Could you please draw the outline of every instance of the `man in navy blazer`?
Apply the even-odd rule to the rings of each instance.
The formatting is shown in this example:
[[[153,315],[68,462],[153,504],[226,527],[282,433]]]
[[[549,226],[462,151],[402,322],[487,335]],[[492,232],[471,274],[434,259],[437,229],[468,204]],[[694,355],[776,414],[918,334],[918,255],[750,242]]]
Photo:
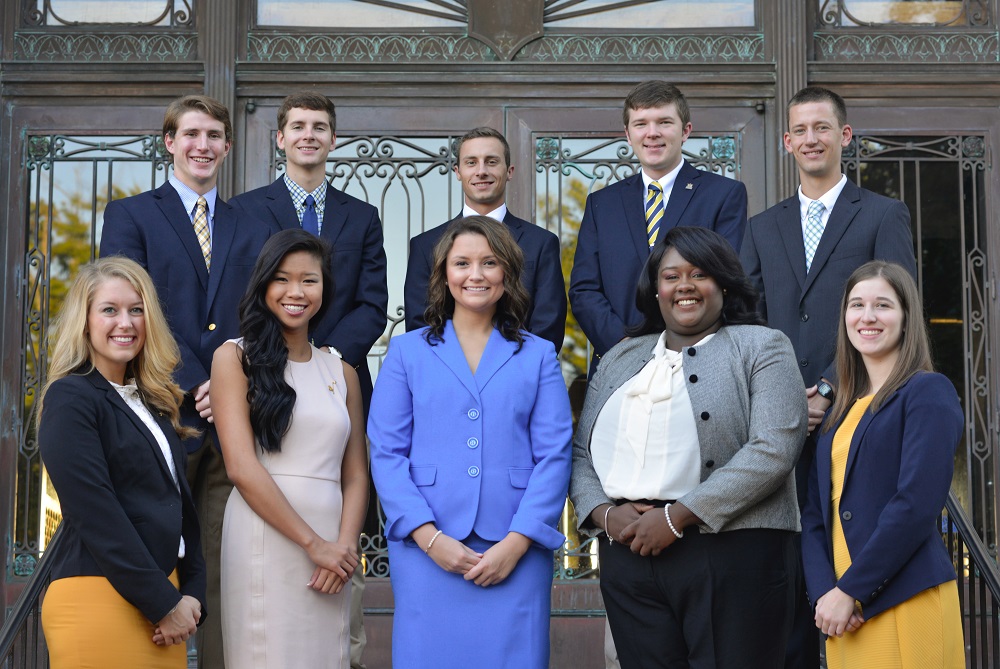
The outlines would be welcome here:
[[[215,440],[208,393],[212,358],[218,346],[239,334],[237,305],[247,286],[255,260],[270,232],[265,224],[238,213],[236,209],[217,196],[217,174],[232,145],[232,127],[227,107],[207,96],[191,95],[172,101],[164,115],[163,136],[166,149],[173,157],[173,171],[166,183],[157,189],[109,203],[105,210],[100,252],[102,256],[120,254],[134,259],[149,271],[181,354],[181,365],[173,377],[186,394],[182,409],[182,422],[203,430],[202,437],[186,441],[188,456],[187,477],[198,508],[208,576],[208,609],[220,612],[219,563],[223,511],[232,486]],[[223,667],[221,616],[213,614],[197,634],[199,667]]]
[[[835,396],[836,384],[834,361],[840,304],[846,280],[861,265],[875,258],[899,263],[916,277],[909,213],[904,203],[872,193],[851,183],[841,171],[841,151],[850,144],[852,133],[843,99],[831,90],[809,86],[796,93],[787,105],[788,129],[783,138],[785,149],[795,157],[801,183],[798,193],[750,219],[741,248],[741,263],[760,294],[759,309],[769,325],[789,336],[796,354],[809,404],[809,423],[811,432],[819,424]],[[787,654],[786,667],[813,666],[818,662],[818,637],[805,596],[801,593],[793,638]],[[815,438],[807,439],[795,472],[800,509],[805,502],[807,483],[815,451]],[[810,207],[822,208],[813,223],[813,242],[808,243]]]
[[[461,216],[484,215],[503,222],[509,229],[524,254],[522,281],[531,299],[525,326],[528,331],[552,342],[558,353],[564,341],[567,302],[562,269],[559,239],[556,235],[515,216],[505,206],[505,189],[513,174],[509,145],[501,133],[490,127],[478,127],[465,134],[458,142],[458,163],[455,168],[456,178],[461,182],[464,195],[464,206]],[[404,292],[405,329],[409,331],[426,326],[423,316],[427,301],[427,288],[433,262],[433,250],[448,224],[442,224],[411,239]]]
[[[641,165],[639,173],[589,194],[579,232],[569,290],[569,299],[573,313],[594,349],[596,360],[625,336],[625,328],[642,321],[635,304],[638,275],[655,240],[669,229],[681,225],[708,227],[722,235],[739,251],[747,216],[747,195],[745,186],[737,181],[696,169],[683,160],[681,150],[692,129],[688,105],[681,91],[665,81],[640,82],[625,98],[623,117],[626,137]],[[656,217],[654,229],[647,230],[646,202],[651,190],[658,191],[662,200],[649,212]]]
[[[236,206],[267,221],[277,230],[301,227],[327,240],[333,247],[330,269],[334,284],[333,301],[311,334],[315,346],[336,348],[358,373],[365,416],[368,412],[372,391],[372,381],[367,362],[367,353],[384,331],[387,323],[387,266],[383,243],[383,231],[376,208],[331,186],[326,178],[326,161],[336,142],[336,112],[334,103],[323,94],[300,92],[286,96],[278,110],[277,146],[286,154],[286,174],[269,185],[238,195],[233,201]],[[351,666],[355,669],[364,669],[361,659],[366,640],[362,616],[363,570],[355,569],[352,579],[351,620]],[[367,524],[378,523],[371,514]]]

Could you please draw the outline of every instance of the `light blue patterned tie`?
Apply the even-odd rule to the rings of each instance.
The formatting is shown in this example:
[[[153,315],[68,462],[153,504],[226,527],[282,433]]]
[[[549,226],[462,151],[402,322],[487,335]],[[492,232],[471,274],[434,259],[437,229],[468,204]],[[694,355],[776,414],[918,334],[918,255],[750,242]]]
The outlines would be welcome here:
[[[804,239],[806,269],[806,273],[808,274],[816,251],[824,231],[824,226],[822,215],[825,210],[825,205],[821,202],[817,200],[812,200],[807,209]]]

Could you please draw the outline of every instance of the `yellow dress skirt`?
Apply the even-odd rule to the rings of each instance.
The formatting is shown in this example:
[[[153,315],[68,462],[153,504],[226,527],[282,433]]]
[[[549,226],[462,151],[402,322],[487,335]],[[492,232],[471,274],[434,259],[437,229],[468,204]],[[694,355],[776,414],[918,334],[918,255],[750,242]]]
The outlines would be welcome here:
[[[827,667],[835,669],[965,669],[966,665],[957,582],[952,580],[926,590],[868,620],[855,632],[846,632],[842,638],[829,637],[826,642]],[[835,572],[838,580],[851,565],[851,559],[840,521],[839,507],[849,449],[854,432],[874,396],[868,396],[857,400],[834,436],[831,455],[832,538]]]
[[[105,577],[79,576],[59,579],[51,583],[45,595],[42,606],[42,624],[52,669],[184,669],[186,665],[186,645],[159,646],[153,643],[154,624],[147,620],[140,611],[122,597]],[[169,577],[174,587],[180,587],[176,570]]]

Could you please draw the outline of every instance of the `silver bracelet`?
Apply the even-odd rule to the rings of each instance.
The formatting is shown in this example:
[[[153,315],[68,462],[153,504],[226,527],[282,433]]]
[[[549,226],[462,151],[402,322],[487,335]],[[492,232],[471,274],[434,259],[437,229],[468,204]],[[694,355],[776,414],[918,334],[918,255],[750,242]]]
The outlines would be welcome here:
[[[614,506],[612,503],[606,510],[604,518],[605,528],[604,528],[608,538],[609,544],[613,544],[614,540],[610,533],[608,529],[608,515]]]
[[[669,509],[671,505],[669,503],[665,505],[664,510],[665,517],[670,530],[678,539],[683,538],[684,534],[683,531],[678,531],[675,527],[670,517],[669,513]]]
[[[429,551],[432,547],[439,535],[441,535],[443,531],[439,529],[433,536],[425,549],[425,553],[429,553]]]

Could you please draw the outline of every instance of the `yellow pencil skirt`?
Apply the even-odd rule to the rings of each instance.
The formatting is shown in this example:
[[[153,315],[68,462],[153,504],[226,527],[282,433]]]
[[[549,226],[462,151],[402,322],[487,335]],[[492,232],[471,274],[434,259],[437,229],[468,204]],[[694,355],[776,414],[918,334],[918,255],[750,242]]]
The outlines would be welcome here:
[[[80,576],[55,580],[50,585],[42,603],[42,626],[49,652],[50,666],[54,669],[183,669],[186,665],[186,645],[160,646],[153,643],[154,625],[120,595],[105,577]],[[173,585],[179,587],[176,569],[169,577]]]

